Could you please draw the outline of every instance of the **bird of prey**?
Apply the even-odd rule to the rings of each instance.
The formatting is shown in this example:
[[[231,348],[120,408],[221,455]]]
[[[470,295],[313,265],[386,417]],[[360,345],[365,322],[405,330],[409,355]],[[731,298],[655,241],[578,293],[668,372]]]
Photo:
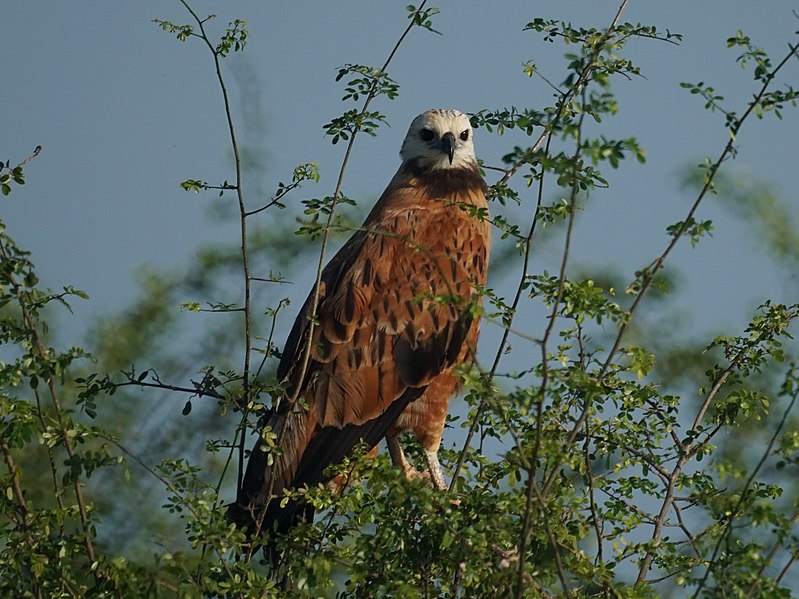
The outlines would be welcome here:
[[[280,448],[279,455],[267,452],[262,438],[251,453],[241,487],[227,517],[253,532],[287,530],[297,518],[313,516],[308,507],[292,502],[280,507],[283,490],[329,481],[328,466],[340,463],[361,442],[373,448],[386,436],[391,458],[408,477],[417,474],[403,454],[396,437],[405,430],[414,432],[424,451],[433,486],[446,487],[437,456],[450,399],[460,385],[453,367],[472,360],[478,336],[481,289],[485,286],[490,245],[486,184],[479,173],[468,116],[455,109],[431,109],[414,118],[400,150],[402,164],[364,222],[322,271],[317,300],[312,289],[291,330],[276,374],[285,383],[286,393],[263,420]]]

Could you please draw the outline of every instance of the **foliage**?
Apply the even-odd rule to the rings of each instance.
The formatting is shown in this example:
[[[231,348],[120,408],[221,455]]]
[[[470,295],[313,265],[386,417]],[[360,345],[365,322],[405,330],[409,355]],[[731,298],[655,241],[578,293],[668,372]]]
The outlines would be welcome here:
[[[317,281],[330,236],[353,229],[339,209],[355,202],[341,192],[351,148],[361,133],[375,136],[386,119],[372,101],[396,98],[400,86],[388,76],[391,60],[412,28],[432,31],[437,8],[408,6],[408,26],[380,68],[348,63],[337,72],[348,107],[323,127],[333,144],[347,141],[333,194],[303,201],[304,217],[294,234],[286,225],[284,196],[321,177],[313,161],[298,166],[267,200],[249,207],[242,188],[240,147],[219,59],[247,47],[246,21],[234,19],[215,42],[206,30],[212,17],[200,19],[184,1],[193,23],[154,22],[182,42],[200,40],[212,56],[228,122],[236,174],[219,184],[191,178],[179,184],[188,192],[236,196],[242,237],[229,246],[203,248],[196,267],[177,283],[156,274],[146,277],[145,298],[119,320],[99,325],[129,345],[95,348],[96,359],[80,348],[61,350],[48,346],[47,309],[87,295],[67,285],[59,291],[40,289],[32,260],[0,226],[0,338],[5,362],[0,363],[0,448],[4,457],[0,591],[5,596],[292,596],[507,597],[790,596],[785,580],[797,555],[799,429],[792,411],[799,393],[799,369],[789,340],[799,306],[764,300],[745,329],[696,344],[664,343],[640,313],[645,300],[666,289],[666,263],[677,243],[703,244],[715,225],[697,214],[708,193],[727,189],[718,171],[735,154],[737,133],[754,118],[785,117],[798,93],[780,80],[782,66],[796,56],[796,45],[775,61],[740,31],[727,42],[756,82],[751,98],[735,111],[707,83],[682,84],[712,112],[723,113],[729,141],[691,176],[696,198],[684,218],[665,227],[664,249],[627,280],[610,285],[573,274],[570,262],[575,218],[608,183],[603,171],[646,159],[636,138],[610,139],[594,130],[619,109],[612,82],[642,74],[625,54],[630,39],[678,43],[680,35],[620,21],[625,2],[609,27],[576,27],[558,20],[535,19],[525,30],[567,45],[567,68],[550,107],[485,108],[472,115],[472,124],[488,133],[522,132],[529,141],[508,151],[501,178],[491,186],[492,222],[513,244],[504,268],[517,280],[510,293],[485,288],[485,317],[505,327],[499,349],[462,371],[469,414],[449,422],[463,433],[463,447],[440,452],[452,481],[449,492],[436,492],[423,480],[406,481],[383,455],[367,460],[365,447],[336,468],[348,481],[339,495],[322,486],[290,491],[317,507],[318,521],[298,526],[276,543],[284,558],[279,568],[263,565],[242,533],[224,519],[224,504],[247,456],[245,441],[272,399],[287,393],[271,374],[280,346],[272,336],[288,300],[252,284],[285,282],[278,270],[300,256],[317,258]],[[195,464],[163,447],[163,459],[127,445],[124,425],[132,420],[107,400],[135,389],[181,397],[186,415],[200,402],[209,413],[229,416],[208,437],[204,463]],[[183,544],[170,540],[125,558],[103,534],[102,514],[114,514],[93,481],[111,471],[124,478],[144,471],[161,492],[161,511],[148,517],[141,508],[134,526],[151,525],[172,534],[179,518]],[[177,287],[203,299],[183,302],[185,311],[228,319],[203,330],[201,347],[217,347],[215,362],[200,350],[182,352],[168,342],[178,336],[169,309]],[[545,228],[562,237],[558,272],[528,272],[529,259]],[[0,163],[3,196],[25,182],[25,167],[38,151],[15,167]],[[537,331],[517,318],[524,304],[537,306],[548,314]],[[782,262],[795,264],[797,254],[777,236],[764,236]],[[504,372],[510,354],[524,356],[522,368]],[[238,297],[223,296],[222,281],[237,283]],[[275,453],[281,444],[271,431],[259,431]],[[539,66],[527,62],[523,74],[543,77]],[[266,265],[255,261],[266,247],[274,259]],[[760,224],[776,213],[759,206]],[[739,209],[748,217],[755,209],[738,199]],[[745,455],[734,446],[738,438],[748,440]],[[408,442],[408,456],[419,459],[419,448]]]

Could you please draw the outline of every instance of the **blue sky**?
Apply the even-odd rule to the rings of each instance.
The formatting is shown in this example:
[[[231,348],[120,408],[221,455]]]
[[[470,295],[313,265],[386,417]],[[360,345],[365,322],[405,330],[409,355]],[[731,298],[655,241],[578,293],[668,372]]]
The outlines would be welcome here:
[[[198,43],[181,44],[150,22],[154,18],[190,22],[179,2],[94,2],[80,4],[16,2],[6,5],[0,27],[3,90],[0,117],[0,158],[16,163],[41,144],[44,153],[27,167],[28,184],[2,200],[1,216],[18,243],[31,250],[44,282],[54,287],[70,283],[89,292],[93,300],[79,303],[65,330],[79,335],[87,319],[123,306],[133,297],[137,267],[180,267],[205,241],[235,238],[236,230],[206,217],[209,205],[218,200],[181,192],[177,183],[191,177],[217,182],[232,176],[221,102],[207,51]],[[628,53],[646,77],[616,81],[621,113],[607,122],[605,135],[636,136],[647,152],[647,165],[624,163],[619,171],[606,171],[612,186],[596,194],[592,208],[580,217],[575,265],[618,266],[630,275],[665,247],[665,226],[683,217],[691,199],[679,186],[682,169],[720,151],[726,139],[721,116],[707,114],[698,98],[678,87],[681,80],[712,83],[739,110],[755,88],[749,73],[741,70],[724,41],[740,28],[777,57],[799,26],[792,2],[770,1],[765,11],[762,3],[731,1],[632,2],[623,20],[652,24],[685,35],[681,46],[646,40],[632,42]],[[338,67],[346,63],[381,64],[405,24],[405,2],[300,3],[194,3],[198,14],[218,13],[212,32],[234,18],[247,18],[251,38],[247,51],[224,62],[243,142],[264,151],[265,166],[245,181],[255,206],[257,190],[267,193],[299,163],[318,161],[323,178],[291,199],[330,194],[344,148],[330,145],[320,127],[343,109],[341,86],[333,81]],[[377,139],[364,137],[356,147],[344,187],[349,196],[368,204],[378,196],[397,166],[399,146],[411,117],[431,106],[454,106],[466,111],[515,105],[540,107],[551,101],[551,91],[541,79],[523,76],[522,63],[532,59],[553,82],[563,80],[563,47],[521,30],[533,17],[554,17],[588,26],[609,24],[618,3],[598,0],[587,2],[499,2],[489,11],[483,1],[442,2],[434,24],[442,36],[414,30],[392,65],[391,75],[400,85],[400,98],[375,105],[390,121]],[[764,288],[772,297],[786,291],[777,271],[765,265],[756,241],[742,224],[727,217],[711,197],[699,216],[716,220],[715,237],[694,249],[683,243],[673,260],[683,274],[691,320],[720,326],[741,324]],[[788,109],[785,120],[752,121],[741,136],[738,165],[769,181],[796,207],[797,169],[792,168],[798,117]],[[491,165],[523,138],[477,133],[478,155]],[[785,71],[794,82],[799,78],[799,59]],[[542,255],[536,270],[555,257]]]

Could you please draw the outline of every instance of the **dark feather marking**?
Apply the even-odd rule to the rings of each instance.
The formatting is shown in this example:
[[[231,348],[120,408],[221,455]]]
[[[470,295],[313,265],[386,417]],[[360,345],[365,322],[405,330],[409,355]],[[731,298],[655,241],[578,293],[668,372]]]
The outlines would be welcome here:
[[[430,363],[425,361],[422,348],[414,349],[408,339],[400,338],[395,345],[394,350],[395,363],[401,379],[405,384],[411,387],[416,387],[429,375],[430,369]]]
[[[409,321],[404,330],[404,334],[405,338],[409,341],[412,347],[416,348],[416,332],[414,324],[415,324],[413,320]]]
[[[382,359],[385,353],[385,345],[388,338],[384,335],[380,335],[377,337],[378,353],[378,359]]]
[[[371,261],[367,259],[364,263],[362,275],[361,280],[363,285],[368,287],[371,282],[372,276],[372,270]]]
[[[356,370],[360,367],[362,360],[362,347],[357,347],[348,353],[348,366],[350,370]]]
[[[327,363],[332,352],[333,344],[325,336],[321,336],[314,346],[315,351],[313,354],[316,359],[321,362]]]
[[[333,333],[336,335],[334,341],[342,341],[347,338],[348,330],[348,326],[341,322],[336,319],[330,319],[332,326]]]
[[[380,401],[381,405],[385,403],[384,401],[382,389],[383,381],[383,369],[380,365],[376,368],[377,372],[377,386],[378,400]]]
[[[427,384],[430,376],[438,373],[455,362],[459,355],[472,321],[471,314],[466,310],[454,321],[437,334],[428,337],[415,343],[403,336],[398,339],[394,347],[393,353],[396,366],[402,380],[407,385],[411,387]]]
[[[355,294],[356,292],[353,286],[351,285],[348,290],[346,296],[344,308],[344,321],[347,323],[352,323],[354,318],[355,312]]]

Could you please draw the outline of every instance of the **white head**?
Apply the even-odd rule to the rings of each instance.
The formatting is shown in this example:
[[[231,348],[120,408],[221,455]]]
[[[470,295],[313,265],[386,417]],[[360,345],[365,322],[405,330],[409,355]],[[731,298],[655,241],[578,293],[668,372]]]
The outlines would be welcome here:
[[[419,115],[413,120],[403,143],[400,153],[403,163],[413,159],[420,167],[434,169],[475,167],[476,161],[469,118],[458,110],[450,109],[431,109]]]

